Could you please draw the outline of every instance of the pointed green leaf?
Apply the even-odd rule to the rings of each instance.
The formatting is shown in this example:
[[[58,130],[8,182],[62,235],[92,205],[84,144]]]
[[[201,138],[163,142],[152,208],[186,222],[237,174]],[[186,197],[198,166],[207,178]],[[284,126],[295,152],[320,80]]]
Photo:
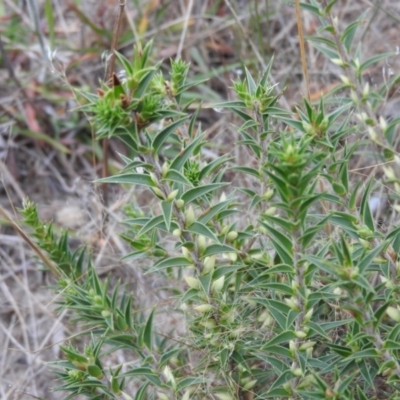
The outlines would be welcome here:
[[[129,61],[125,56],[117,51],[114,52],[114,53],[121,64],[126,71],[126,73],[128,76],[132,75],[133,71],[133,69],[130,62]]]
[[[198,221],[204,224],[206,224],[217,214],[223,210],[225,210],[229,205],[233,201],[228,199],[229,200],[223,201],[225,202],[220,202],[210,208],[203,214],[199,217]]]
[[[361,358],[375,358],[380,357],[380,356],[379,352],[375,349],[374,348],[370,348],[368,349],[362,350],[354,353],[345,359],[347,360],[351,360]]]
[[[319,18],[321,17],[321,14],[322,10],[320,10],[320,8],[313,5],[302,2],[300,5],[301,8],[306,10],[313,14]]]
[[[201,256],[203,257],[212,256],[210,255],[225,253],[237,253],[237,250],[234,248],[226,245],[218,244],[213,244],[209,246],[208,246],[203,255]]]
[[[172,123],[162,130],[157,134],[156,135],[152,143],[152,147],[155,154],[157,154],[160,150],[160,149],[163,144],[174,131],[188,119],[188,115]]]
[[[223,157],[219,157],[208,164],[204,167],[202,169],[199,174],[199,180],[201,181],[206,177],[210,175],[213,171],[221,165],[233,159],[232,157],[222,156]]]
[[[140,77],[140,81],[137,87],[134,92],[135,99],[136,98],[141,98],[144,93],[145,93],[147,88],[151,81],[156,71],[156,68],[152,67],[151,67]]]
[[[293,224],[289,221],[285,219],[280,216],[275,216],[264,214],[263,215],[262,213],[261,218],[274,223],[278,225],[284,229],[288,232],[291,232],[293,229]]]
[[[198,86],[208,81],[210,79],[206,78],[205,79],[201,79],[194,81],[189,82],[181,86],[178,91],[177,94],[178,95],[182,93],[195,86]]]
[[[121,378],[125,377],[142,376],[144,377],[157,386],[160,387],[162,386],[162,383],[158,376],[156,372],[149,368],[145,367],[137,367],[139,368],[134,368],[127,371],[120,375]]]
[[[326,334],[325,330],[321,328],[321,326],[311,321],[307,323],[307,327],[309,327],[312,332],[313,330],[314,334],[318,334],[320,335],[328,341],[328,342],[332,340],[328,334]],[[311,337],[313,336],[312,334]],[[328,344],[327,342],[326,344]]]
[[[192,202],[203,195],[218,189],[227,185],[229,184],[225,183],[212,183],[214,184],[210,184],[199,187],[197,187],[190,189],[184,193],[181,197],[182,201],[183,199],[186,205]]]
[[[205,225],[197,221],[195,221],[187,230],[192,233],[193,233],[207,237],[212,240],[218,243],[219,241],[217,237],[210,228],[209,228]]]
[[[197,385],[201,385],[206,383],[210,381],[209,380],[203,377],[186,377],[188,378],[184,378],[177,381],[177,389],[179,390],[183,390],[186,388],[190,386]]]
[[[184,350],[179,348],[178,348],[174,348],[172,349],[162,353],[161,358],[160,356],[159,367],[160,369],[164,367],[170,360],[171,358],[175,357]]]
[[[165,224],[167,231],[170,231],[171,221],[172,215],[173,203],[174,202],[166,200],[168,201],[162,201],[161,204],[162,211]]]
[[[134,400],[145,400],[147,399],[146,394],[147,387],[149,386],[150,382],[147,382],[141,386],[136,393],[135,398]]]
[[[348,52],[349,50],[350,52],[354,37],[355,33],[358,27],[363,21],[364,15],[360,17],[355,21],[349,24],[343,32],[340,37],[341,41],[344,45]]]
[[[198,277],[200,283],[205,293],[208,295],[210,288],[213,276],[213,274],[209,273],[208,274],[201,276]],[[214,275],[214,279],[216,279],[215,277]]]
[[[383,242],[365,254],[363,258],[358,262],[357,267],[358,267],[361,274],[362,274],[371,263],[376,256],[385,249],[385,247],[389,244],[385,241],[383,241]]]
[[[363,72],[372,65],[380,61],[385,60],[391,57],[394,57],[396,53],[392,52],[388,52],[386,53],[380,54],[372,57],[361,64],[360,69],[361,73]]]
[[[237,108],[232,108],[232,111],[240,117],[245,121],[252,121],[253,119],[250,115],[243,111]]]
[[[140,230],[137,234],[137,237],[139,237],[144,234],[148,232],[150,230],[157,227],[162,223],[164,222],[164,217],[163,215],[159,215],[159,216],[154,217],[149,220],[148,221]]]
[[[372,187],[373,179],[370,179],[365,188],[364,191],[361,201],[360,206],[360,213],[362,217],[364,224],[373,232],[375,231],[374,220],[370,209],[369,202],[369,198],[370,192]]]
[[[163,260],[154,265],[153,267],[149,269],[145,274],[150,273],[171,267],[183,267],[193,265],[193,262],[192,262],[187,259],[183,257],[172,257]]]
[[[255,82],[252,76],[247,68],[245,66],[245,73],[247,84],[248,92],[250,95],[254,95],[257,87]]]
[[[333,51],[317,43],[310,38],[309,41],[311,41],[311,42],[313,46],[314,47],[323,54],[329,59],[340,59],[340,58],[339,54],[335,51]]]
[[[142,185],[150,187],[154,187],[154,183],[149,175],[136,173],[137,174],[127,174],[115,175],[110,177],[98,179],[94,182],[101,183],[112,183],[129,184],[133,184]]]
[[[212,108],[216,109],[223,108],[246,108],[246,106],[244,102],[242,101],[225,101],[227,102],[217,103],[212,105]]]
[[[296,334],[292,331],[284,331],[277,335],[262,346],[262,350],[268,350],[268,347],[282,343],[287,343],[291,340],[296,339]]]
[[[328,261],[312,255],[308,255],[304,257],[304,258],[308,261],[316,266],[320,269],[328,273],[338,276],[337,271],[337,267],[333,264],[329,262]]]
[[[267,289],[271,289],[275,291],[278,291],[291,296],[293,295],[293,291],[292,287],[286,284],[280,283],[273,282],[269,283],[264,283],[266,284],[261,283],[260,286],[263,288]]]
[[[237,166],[239,167],[233,167],[232,170],[244,173],[244,174],[251,175],[259,179],[261,178],[260,172],[254,168],[247,167],[243,167]]]
[[[172,162],[170,166],[171,171],[172,170],[181,171],[182,168],[185,163],[193,153],[195,149],[199,144],[203,138],[205,136],[203,135],[198,135],[187,147],[178,154]]]
[[[175,170],[170,169],[166,175],[162,180],[163,181],[169,181],[178,183],[189,186],[189,187],[193,187],[193,184],[184,176],[179,172]]]
[[[143,336],[143,341],[147,348],[151,351],[152,351],[152,334],[153,320],[155,309],[153,309],[147,321],[146,325],[144,329]]]
[[[284,248],[288,255],[292,255],[292,242],[284,235],[276,229],[271,225],[263,221],[259,222],[265,227],[273,238]]]
[[[231,266],[218,267],[215,271],[213,275],[213,279],[217,279],[224,275],[230,274],[231,272],[235,272],[239,270],[244,268],[244,265],[229,265]]]

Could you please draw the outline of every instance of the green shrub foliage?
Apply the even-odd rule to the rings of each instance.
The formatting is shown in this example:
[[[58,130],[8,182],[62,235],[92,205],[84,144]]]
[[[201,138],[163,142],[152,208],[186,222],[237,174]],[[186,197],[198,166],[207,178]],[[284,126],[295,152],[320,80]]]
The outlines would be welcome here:
[[[321,19],[321,31],[309,40],[317,49],[342,69],[342,84],[335,88],[335,94],[314,105],[309,100],[292,112],[279,107],[280,94],[270,81],[272,62],[260,77],[245,68],[242,77],[231,84],[237,99],[212,106],[234,114],[236,136],[225,139],[245,154],[246,165],[241,165],[231,154],[222,154],[212,146],[218,157],[210,160],[203,151],[213,145],[197,121],[202,105],[193,113],[188,110],[200,81],[190,78],[188,63],[172,60],[168,77],[152,59],[150,43],[135,48],[132,61],[117,53],[124,75],[114,75],[112,85],[103,84],[97,94],[81,93],[86,102],[81,108],[89,115],[98,138],[120,137],[131,153],[121,158],[125,166],[118,174],[98,182],[145,186],[158,205],[151,213],[132,209],[123,222],[129,227],[124,237],[133,248],[125,257],[133,263],[146,258],[145,273],[160,276],[171,298],[170,311],[178,314],[188,334],[178,339],[159,334],[156,323],[161,314],[158,308],[142,311],[141,299],[122,285],[111,286],[100,277],[83,250],[71,252],[66,235],[59,239],[37,219],[35,206],[27,201],[23,212],[39,243],[60,270],[58,285],[61,309],[69,309],[86,345],[82,351],[71,343],[62,347],[63,359],[53,362],[61,383],[56,389],[67,392],[68,399],[81,394],[93,399],[236,399],[397,399],[400,394],[400,335],[399,264],[400,229],[390,226],[380,229],[370,205],[371,192],[377,189],[375,180],[351,173],[351,161],[360,156],[358,151],[368,149],[378,161],[386,163],[383,180],[393,188],[390,200],[395,205],[399,195],[399,159],[394,145],[398,118],[387,121],[376,114],[395,78],[382,89],[371,89],[363,79],[364,70],[390,55],[379,55],[366,60],[352,42],[361,18],[341,32],[330,13],[334,2],[322,7],[321,2],[311,1],[303,6]],[[122,348],[133,361],[128,365],[110,364],[109,355]]]

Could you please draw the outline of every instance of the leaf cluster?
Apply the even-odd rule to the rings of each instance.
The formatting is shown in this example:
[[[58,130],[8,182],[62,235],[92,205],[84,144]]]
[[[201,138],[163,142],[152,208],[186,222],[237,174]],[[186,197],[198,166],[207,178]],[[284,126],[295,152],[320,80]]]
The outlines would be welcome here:
[[[188,328],[187,336],[174,341],[158,333],[154,323],[158,317],[157,308],[146,316],[120,284],[111,289],[99,276],[84,252],[70,253],[66,235],[59,241],[50,229],[39,222],[34,205],[26,204],[23,212],[27,223],[32,226],[40,247],[49,253],[63,273],[59,286],[63,308],[71,310],[76,320],[89,327],[91,338],[83,352],[69,345],[62,348],[66,360],[55,362],[62,383],[58,390],[70,391],[69,399],[81,393],[91,398],[162,399],[245,399],[249,398],[350,399],[398,398],[400,391],[400,362],[398,354],[400,335],[400,229],[390,226],[385,233],[378,227],[369,199],[376,186],[374,179],[355,181],[349,167],[358,150],[368,142],[382,160],[396,160],[394,134],[398,121],[377,120],[375,111],[384,94],[379,90],[373,91],[363,81],[363,71],[384,56],[363,60],[360,48],[354,49],[353,41],[362,19],[357,20],[340,33],[331,13],[336,4],[311,0],[302,6],[320,18],[322,28],[311,40],[317,49],[343,69],[342,84],[335,91],[348,91],[349,96],[338,104],[321,100],[318,105],[306,100],[294,112],[280,109],[277,89],[270,81],[272,61],[258,81],[247,68],[243,79],[232,83],[238,99],[214,105],[230,110],[240,118],[235,146],[243,147],[252,161],[240,166],[227,154],[208,162],[202,151],[210,145],[197,120],[198,110],[191,115],[182,93],[201,82],[189,79],[189,65],[182,61],[172,61],[170,74],[166,78],[158,65],[149,63],[151,44],[135,48],[132,62],[117,54],[125,73],[104,84],[97,94],[82,93],[87,102],[82,108],[90,115],[99,138],[118,136],[128,147],[131,156],[121,156],[125,166],[119,173],[98,182],[145,186],[159,206],[149,213],[131,209],[123,222],[128,228],[123,237],[134,249],[124,257],[134,262],[141,259],[147,260],[144,273],[161,275]],[[103,360],[119,348],[131,353],[135,365],[127,367],[117,363],[106,370]],[[397,170],[386,168],[385,175],[394,186],[395,202],[400,194]],[[241,177],[246,184],[228,188],[226,171]],[[353,142],[353,133],[366,136],[369,140]],[[132,393],[127,382],[134,382],[139,389]]]

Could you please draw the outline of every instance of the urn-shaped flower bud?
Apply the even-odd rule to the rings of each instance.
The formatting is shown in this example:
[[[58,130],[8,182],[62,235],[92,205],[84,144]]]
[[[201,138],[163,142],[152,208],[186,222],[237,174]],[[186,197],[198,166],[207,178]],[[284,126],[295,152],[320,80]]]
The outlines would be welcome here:
[[[173,235],[177,237],[181,237],[182,233],[183,232],[179,229],[175,229],[173,232]]]
[[[210,318],[206,320],[200,322],[200,325],[204,326],[207,329],[212,329],[216,327],[216,323],[214,319]]]
[[[223,276],[219,278],[212,283],[212,290],[215,294],[216,293],[220,292],[224,284],[225,280],[225,276]]]
[[[366,82],[365,86],[364,86],[362,95],[365,100],[368,96],[370,92],[370,87],[369,82]]]
[[[175,201],[175,204],[178,209],[182,209],[185,203],[184,204],[184,200],[180,199],[179,199]]]
[[[254,380],[252,380],[247,383],[243,385],[244,390],[249,391],[251,389],[256,385],[257,381],[256,379]]]
[[[292,369],[292,371],[293,375],[297,377],[301,377],[303,374],[302,369],[300,368],[296,368]]]
[[[267,216],[271,216],[275,215],[277,208],[275,207],[271,207],[269,208],[263,213]]]
[[[192,261],[191,253],[190,252],[187,248],[183,246],[181,249],[183,257],[185,257],[188,261]]]
[[[198,250],[198,251],[200,255],[202,255],[206,249],[207,245],[205,236],[201,235],[200,234],[197,240]]]
[[[234,398],[228,393],[215,393],[215,397],[219,399],[220,400],[234,400]]]
[[[301,339],[305,338],[308,335],[303,331],[295,331],[296,338],[297,337]]]
[[[228,253],[228,257],[230,261],[235,262],[237,261],[237,253],[231,252],[232,253]]]
[[[230,231],[226,236],[227,243],[228,242],[233,242],[238,236],[238,232],[234,231]]]
[[[311,308],[305,315],[303,321],[304,324],[307,324],[311,319],[313,315],[313,308]]]
[[[162,199],[164,199],[164,196],[161,190],[157,187],[153,187],[152,189],[153,191],[156,195],[158,197]]]
[[[194,289],[198,289],[199,287],[199,283],[198,279],[189,276],[185,276],[184,279],[190,288]]]
[[[92,364],[87,366],[87,371],[89,375],[98,379],[102,379],[103,378],[103,374],[101,369],[100,368],[100,367],[95,364]]]
[[[173,201],[175,199],[179,192],[179,189],[177,189],[173,191],[168,195],[167,200],[169,201]]]
[[[194,309],[199,312],[202,313],[206,313],[210,311],[214,308],[212,305],[208,304],[200,304],[202,305],[195,306]]]
[[[215,256],[209,256],[211,257],[206,257],[204,261],[203,274],[205,274],[205,275],[214,271],[216,258]]]
[[[169,171],[169,166],[167,162],[164,162],[164,163],[161,170],[161,174],[164,179]]]
[[[272,189],[268,189],[262,196],[262,198],[268,201],[269,200],[273,197],[274,193],[274,190]]]
[[[158,181],[156,175],[152,172],[149,173],[151,179],[154,184],[158,185]]]
[[[396,322],[400,322],[400,309],[397,307],[398,308],[392,307],[391,306],[386,309],[386,312],[390,318],[394,320]]]
[[[299,350],[304,351],[311,348],[311,350],[316,343],[315,341],[308,341],[304,343],[299,347]]]
[[[189,206],[185,213],[185,227],[188,228],[194,223],[195,219],[195,214],[192,206]]]

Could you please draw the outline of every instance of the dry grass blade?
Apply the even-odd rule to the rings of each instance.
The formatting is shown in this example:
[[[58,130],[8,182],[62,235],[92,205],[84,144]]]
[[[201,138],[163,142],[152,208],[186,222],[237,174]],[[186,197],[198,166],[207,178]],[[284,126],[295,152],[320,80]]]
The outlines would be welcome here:
[[[126,4],[124,0],[120,0],[119,4],[118,15],[115,23],[111,48],[111,54],[109,66],[108,76],[109,84],[112,85],[114,71],[115,69],[115,59],[116,57],[115,52],[117,51],[118,43],[124,10]],[[109,176],[108,167],[109,142],[108,139],[104,139],[102,145],[103,153],[102,176],[104,178]],[[104,205],[108,205],[108,186],[105,182],[103,185],[102,183]]]
[[[295,0],[296,10],[296,15],[298,30],[298,34],[302,67],[304,76],[304,80],[306,88],[307,98],[309,102],[311,97],[310,94],[310,89],[308,72],[306,56],[305,51],[305,41],[303,31],[303,26],[300,5],[300,0]]]

